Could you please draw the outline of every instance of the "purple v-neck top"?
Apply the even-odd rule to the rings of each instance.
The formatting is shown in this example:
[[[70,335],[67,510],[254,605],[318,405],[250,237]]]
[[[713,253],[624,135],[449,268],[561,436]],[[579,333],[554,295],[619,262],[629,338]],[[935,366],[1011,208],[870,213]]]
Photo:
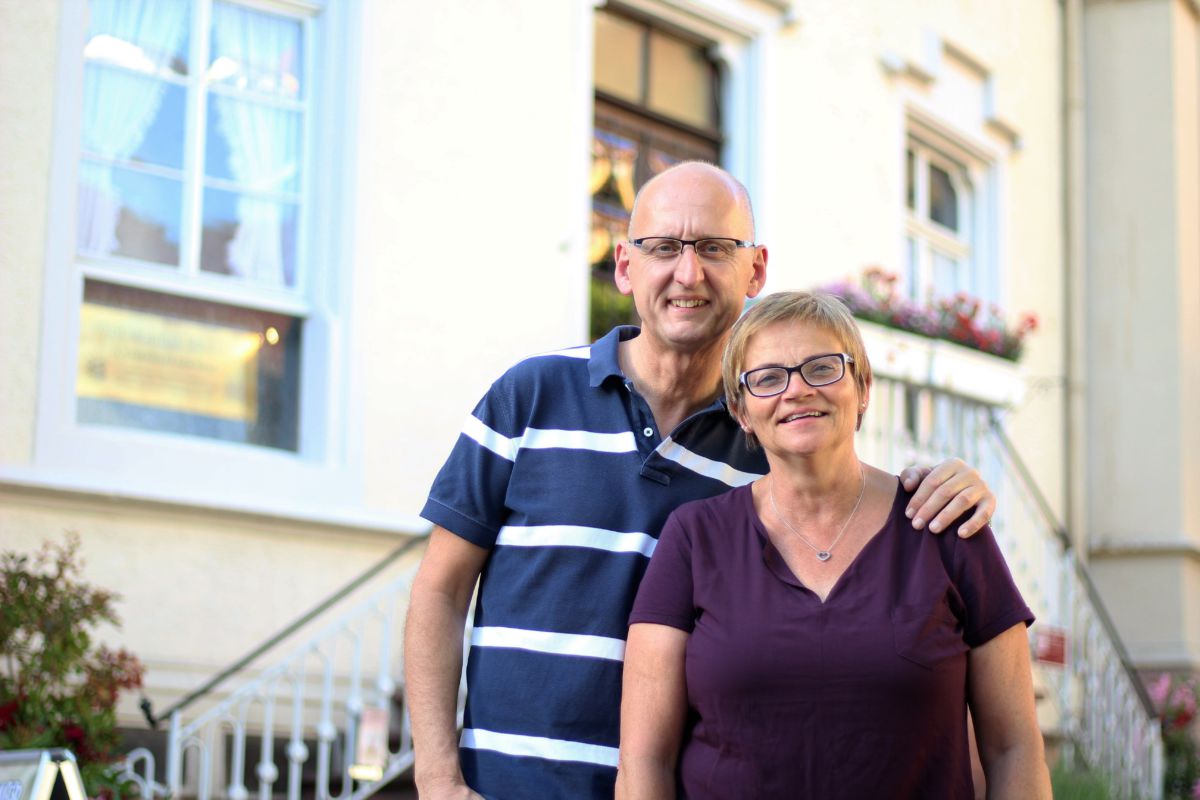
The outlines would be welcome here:
[[[899,489],[886,523],[843,574],[824,603],[794,576],[760,524],[749,485],[680,507],[666,523],[636,599],[629,622],[665,624],[689,632],[685,659],[688,711],[678,773],[681,798],[973,798],[966,729],[967,653],[1016,624],[1034,621],[988,528],[968,540],[916,531],[902,513],[910,495]]]

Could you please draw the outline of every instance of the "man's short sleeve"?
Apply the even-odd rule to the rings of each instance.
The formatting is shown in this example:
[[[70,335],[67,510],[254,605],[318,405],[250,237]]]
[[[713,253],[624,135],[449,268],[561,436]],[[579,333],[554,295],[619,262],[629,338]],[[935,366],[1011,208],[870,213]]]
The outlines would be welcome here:
[[[506,498],[523,424],[519,419],[515,382],[510,373],[496,382],[467,418],[450,455],[435,478],[421,516],[476,545],[491,548],[508,514]]]
[[[692,543],[686,527],[686,516],[677,510],[667,520],[636,597],[629,622],[661,624],[691,632],[695,624],[695,607],[693,585]]]

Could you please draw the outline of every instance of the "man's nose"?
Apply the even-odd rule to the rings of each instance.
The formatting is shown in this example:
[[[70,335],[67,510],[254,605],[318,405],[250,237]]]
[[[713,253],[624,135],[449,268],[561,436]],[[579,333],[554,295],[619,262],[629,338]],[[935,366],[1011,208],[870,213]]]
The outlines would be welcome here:
[[[704,280],[704,270],[699,258],[696,253],[694,245],[685,245],[677,259],[675,266],[675,281],[684,286],[693,286]]]

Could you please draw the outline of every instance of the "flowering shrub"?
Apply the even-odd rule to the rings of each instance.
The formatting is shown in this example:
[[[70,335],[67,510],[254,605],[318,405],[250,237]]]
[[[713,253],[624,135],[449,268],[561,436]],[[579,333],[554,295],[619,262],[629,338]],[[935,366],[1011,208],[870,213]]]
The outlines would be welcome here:
[[[66,747],[75,752],[88,796],[109,798],[126,794],[131,788],[120,783],[113,765],[119,744],[114,706],[121,691],[141,686],[143,667],[128,651],[93,646],[91,629],[103,622],[118,623],[113,606],[116,595],[82,583],[78,536],[70,535],[64,544],[46,543],[35,556],[9,552],[0,553],[0,749]]]
[[[901,295],[897,290],[898,276],[875,266],[865,270],[859,282],[843,281],[823,287],[822,291],[838,296],[857,317],[889,327],[936,339],[946,340],[1010,360],[1015,361],[1020,358],[1026,336],[1037,329],[1037,316],[1031,313],[1023,314],[1015,328],[1009,328],[999,308],[991,306],[984,310],[979,300],[963,293],[936,301],[930,306],[921,305]]]
[[[1160,713],[1165,753],[1164,797],[1168,800],[1200,800],[1200,752],[1190,730],[1196,720],[1200,685],[1196,678],[1183,679],[1164,673],[1148,685],[1149,693]]]

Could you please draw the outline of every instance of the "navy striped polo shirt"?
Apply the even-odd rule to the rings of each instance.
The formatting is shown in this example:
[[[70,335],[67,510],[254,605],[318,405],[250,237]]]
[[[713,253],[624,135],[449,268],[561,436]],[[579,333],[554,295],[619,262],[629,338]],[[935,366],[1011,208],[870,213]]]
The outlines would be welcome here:
[[[469,785],[491,799],[612,797],[617,760],[620,690],[627,623],[637,588],[667,517],[681,503],[711,496],[751,481],[767,471],[760,451],[750,452],[722,399],[692,415],[665,437],[657,430],[650,408],[619,370],[617,343],[639,335],[636,327],[618,327],[593,345],[531,357],[517,364],[496,381],[468,419],[450,455],[435,480],[421,516],[471,542],[491,550],[482,573],[467,665],[468,699],[459,756]]]

